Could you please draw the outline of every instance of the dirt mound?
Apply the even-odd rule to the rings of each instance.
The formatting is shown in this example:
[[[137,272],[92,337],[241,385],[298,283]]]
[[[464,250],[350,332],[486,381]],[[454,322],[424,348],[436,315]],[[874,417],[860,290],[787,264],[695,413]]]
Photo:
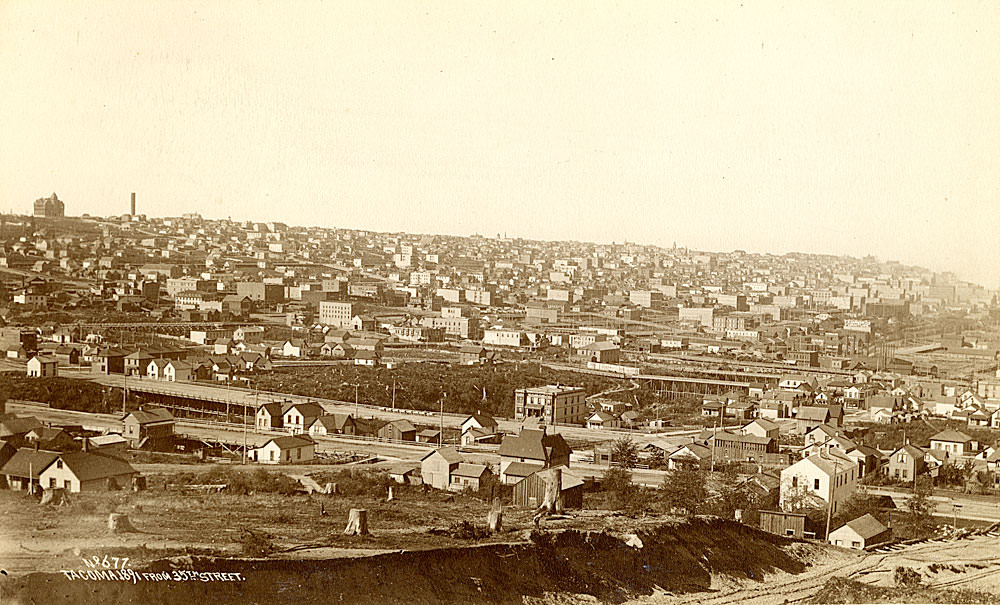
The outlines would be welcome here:
[[[758,580],[777,570],[798,574],[807,565],[784,549],[793,543],[737,523],[713,519],[701,519],[637,532],[638,541],[606,533],[568,531],[532,534],[532,543],[491,545],[393,553],[360,558],[321,560],[239,560],[201,557],[156,561],[139,573],[183,571],[240,572],[246,581],[145,581],[129,582],[68,580],[63,574],[35,574],[6,581],[2,592],[23,603],[43,598],[50,605],[63,602],[157,602],[272,603],[332,602],[373,603],[401,602],[416,603],[463,602],[522,603],[525,596],[535,598],[551,595],[584,595],[607,602],[620,602],[635,596],[652,594],[657,588],[676,593],[708,590],[714,573]]]

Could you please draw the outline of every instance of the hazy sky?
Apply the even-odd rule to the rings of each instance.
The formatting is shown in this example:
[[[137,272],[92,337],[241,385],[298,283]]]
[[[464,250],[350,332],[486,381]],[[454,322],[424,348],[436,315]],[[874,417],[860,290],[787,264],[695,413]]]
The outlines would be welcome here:
[[[867,254],[950,270],[995,288],[1000,278],[1000,2],[802,2],[544,2],[179,2],[0,0],[0,209],[28,213],[32,200],[57,191],[71,215],[127,213],[129,192],[137,191],[139,211],[156,217],[197,211],[202,215],[381,230],[673,244],[711,250],[802,251]]]

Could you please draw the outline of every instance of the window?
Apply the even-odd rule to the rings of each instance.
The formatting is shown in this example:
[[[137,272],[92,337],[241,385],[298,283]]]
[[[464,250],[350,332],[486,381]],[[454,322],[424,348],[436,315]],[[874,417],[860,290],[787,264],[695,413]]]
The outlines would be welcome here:
[[[63,481],[63,486],[66,490],[70,490],[71,488],[71,481],[67,479]]]
[[[61,459],[57,459],[56,464],[56,468],[58,469],[62,469],[63,467],[63,462]]]
[[[56,486],[56,478],[52,477],[50,477],[49,480],[49,487],[51,488],[55,488]]]
[[[820,481],[817,477],[815,480],[814,478],[814,487],[813,485],[814,490],[819,490],[820,488]]]

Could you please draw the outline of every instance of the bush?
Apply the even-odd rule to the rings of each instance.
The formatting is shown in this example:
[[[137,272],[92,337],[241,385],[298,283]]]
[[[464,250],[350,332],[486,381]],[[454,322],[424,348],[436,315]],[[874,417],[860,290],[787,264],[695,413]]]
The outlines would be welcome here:
[[[391,479],[386,472],[367,469],[352,468],[333,471],[323,471],[310,475],[321,485],[328,483],[335,483],[339,494],[347,496],[369,496],[378,498],[386,496],[389,486],[394,487],[394,493],[405,487]]]
[[[275,551],[276,547],[268,534],[244,528],[242,528],[240,540],[242,552],[244,556],[253,557],[264,557],[269,555]]]
[[[254,493],[276,493],[284,495],[289,495],[297,492],[301,487],[299,483],[282,473],[258,469],[251,471],[237,470],[222,468],[217,468],[202,472],[185,472],[176,474],[168,478],[166,482],[184,485],[227,484],[227,492],[242,495],[246,495]]]
[[[900,566],[895,568],[894,573],[894,582],[897,587],[907,588],[912,587],[916,587],[922,584],[920,574],[913,570],[905,567]]]

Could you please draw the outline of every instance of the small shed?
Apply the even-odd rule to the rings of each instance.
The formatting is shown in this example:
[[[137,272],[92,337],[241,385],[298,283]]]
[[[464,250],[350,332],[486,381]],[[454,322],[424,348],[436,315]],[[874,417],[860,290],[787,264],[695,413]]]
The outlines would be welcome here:
[[[407,485],[422,485],[421,467],[420,464],[411,462],[404,462],[391,466],[388,471],[389,478],[397,483]]]
[[[780,511],[767,511],[759,510],[760,529],[773,534],[801,539],[805,537],[805,530],[807,515],[803,513],[796,513]]]
[[[560,466],[554,468],[539,470],[528,475],[513,486],[513,505],[531,508],[539,507],[544,499],[545,494],[546,482],[550,480],[556,468],[561,469],[562,479],[562,484],[561,488],[564,508],[582,508],[583,502],[584,479],[570,472],[566,466]]]

